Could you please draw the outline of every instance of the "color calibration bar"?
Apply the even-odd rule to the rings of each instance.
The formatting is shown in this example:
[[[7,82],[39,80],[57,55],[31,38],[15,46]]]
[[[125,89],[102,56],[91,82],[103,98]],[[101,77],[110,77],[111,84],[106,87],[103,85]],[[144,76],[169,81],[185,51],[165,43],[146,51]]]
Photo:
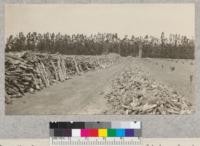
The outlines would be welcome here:
[[[137,121],[131,122],[126,122],[122,121],[124,122],[50,122],[49,126],[50,130],[50,144],[55,146],[56,145],[125,145],[139,145],[141,144],[141,140],[140,140],[142,132],[141,131],[141,122]]]
[[[141,137],[141,123],[139,122],[51,122],[50,125],[50,136],[55,137]]]

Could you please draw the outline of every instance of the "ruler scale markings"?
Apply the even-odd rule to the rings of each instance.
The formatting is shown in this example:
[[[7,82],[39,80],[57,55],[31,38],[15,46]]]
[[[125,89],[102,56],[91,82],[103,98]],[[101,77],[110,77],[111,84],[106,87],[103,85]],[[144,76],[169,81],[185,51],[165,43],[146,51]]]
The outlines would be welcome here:
[[[144,138],[142,143],[137,142],[132,140],[130,141],[124,141],[126,142],[122,145],[124,146],[128,146],[133,145],[133,146],[137,145],[138,146],[141,144],[143,144],[143,146],[179,146],[177,145],[184,146],[199,146],[200,142],[200,138],[166,138],[168,139],[162,138]],[[50,141],[47,139],[8,139],[1,139],[0,141],[0,145],[5,146],[20,146],[18,145],[25,146],[29,146],[33,145],[38,146],[48,146],[48,145],[55,146],[59,146],[59,144],[64,145],[70,145],[69,142],[70,138],[69,137],[66,141],[64,138],[60,144],[57,138],[57,141],[53,141],[52,137],[51,139],[50,137]],[[98,146],[96,142],[96,139],[92,140],[94,141],[90,141],[89,146]],[[111,141],[108,139],[106,139],[108,145],[115,146],[114,141],[115,140]],[[74,141],[74,146],[78,146],[80,145],[80,141],[79,139],[76,141]],[[109,140],[109,144],[108,142]],[[53,144],[54,142],[54,145]]]

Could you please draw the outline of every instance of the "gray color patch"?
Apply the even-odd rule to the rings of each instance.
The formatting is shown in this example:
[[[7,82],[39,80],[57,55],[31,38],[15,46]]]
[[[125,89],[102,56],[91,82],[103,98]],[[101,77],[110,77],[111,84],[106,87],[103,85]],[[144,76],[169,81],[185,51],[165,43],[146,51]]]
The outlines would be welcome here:
[[[142,133],[141,129],[134,129],[134,136],[137,137],[142,137]]]
[[[86,122],[85,124],[85,128],[110,128],[111,127],[111,123],[109,122]]]

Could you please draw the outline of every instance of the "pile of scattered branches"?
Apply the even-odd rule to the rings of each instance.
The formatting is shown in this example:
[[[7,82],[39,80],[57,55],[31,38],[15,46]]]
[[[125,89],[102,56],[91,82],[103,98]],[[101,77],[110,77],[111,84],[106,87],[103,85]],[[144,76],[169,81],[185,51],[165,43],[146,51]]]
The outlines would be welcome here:
[[[157,82],[150,78],[148,74],[146,74],[140,69],[136,67],[129,67],[128,69],[123,72],[122,73],[122,74],[113,81],[112,90],[111,92],[106,95],[106,98],[111,105],[112,107],[111,111],[114,113],[125,114],[188,114],[192,112],[192,108],[190,102],[186,101],[184,97],[176,91],[167,86]]]
[[[42,54],[26,53],[19,56],[15,54],[6,54],[5,61],[5,79],[6,99],[6,103],[10,103],[10,98],[17,98],[21,97],[28,92],[33,93],[51,85],[55,83],[55,82],[64,81],[71,78],[75,75],[80,75],[85,72],[92,70],[103,68],[107,67],[111,65],[119,59],[119,56],[114,54],[101,56],[64,56],[56,54],[52,55],[46,54]]]

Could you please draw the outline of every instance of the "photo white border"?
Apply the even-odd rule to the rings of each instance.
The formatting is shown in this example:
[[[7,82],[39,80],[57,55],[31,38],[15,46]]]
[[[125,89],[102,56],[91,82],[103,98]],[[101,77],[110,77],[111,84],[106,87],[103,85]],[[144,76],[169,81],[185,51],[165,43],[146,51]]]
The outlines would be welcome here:
[[[134,0],[0,0],[0,64],[0,138],[48,138],[49,132],[48,125],[49,121],[95,121],[122,121],[126,120],[130,121],[135,120],[141,120],[143,124],[143,137],[148,138],[193,138],[200,137],[200,102],[199,98],[200,92],[200,77],[198,76],[200,73],[200,51],[199,53],[200,45],[200,1],[198,0]],[[82,3],[86,4],[95,3],[101,4],[102,3],[118,3],[122,4],[127,3],[187,3],[195,3],[195,39],[196,45],[195,51],[196,73],[195,95],[196,105],[196,110],[194,114],[190,115],[127,115],[84,115],[50,116],[43,115],[39,116],[33,116],[29,115],[25,116],[9,116],[5,115],[5,109],[4,86],[4,51],[5,45],[4,40],[4,27],[5,29],[4,20],[4,5],[7,4],[15,4],[13,3],[20,4],[22,3],[27,4],[53,4],[51,3],[60,4],[71,4]]]

